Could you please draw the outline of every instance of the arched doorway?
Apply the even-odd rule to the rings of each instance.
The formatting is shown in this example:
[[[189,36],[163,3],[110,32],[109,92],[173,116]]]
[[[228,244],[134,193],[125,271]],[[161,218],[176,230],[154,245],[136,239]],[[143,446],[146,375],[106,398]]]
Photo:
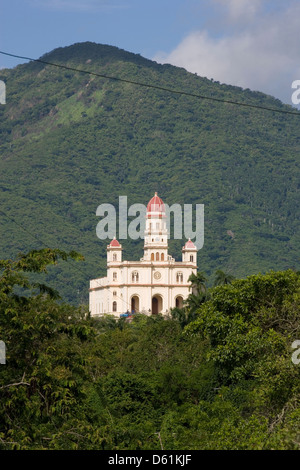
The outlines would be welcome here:
[[[176,308],[183,308],[183,297],[181,296],[177,296],[175,300],[175,304]]]
[[[137,295],[133,295],[135,296],[132,296],[131,301],[131,312],[134,312],[135,313],[139,311],[139,297]]]
[[[158,295],[153,296],[152,301],[152,314],[157,314],[162,312],[163,308],[163,303],[162,298],[161,296],[157,294]]]

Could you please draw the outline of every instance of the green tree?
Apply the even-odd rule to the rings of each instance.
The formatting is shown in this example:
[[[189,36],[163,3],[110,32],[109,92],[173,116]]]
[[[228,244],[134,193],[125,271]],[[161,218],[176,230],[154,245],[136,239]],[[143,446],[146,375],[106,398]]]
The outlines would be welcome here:
[[[214,285],[214,286],[231,284],[234,279],[235,279],[234,276],[221,270],[217,270],[215,274]]]
[[[88,343],[93,344],[95,333],[88,320],[86,312],[69,305],[57,301],[58,294],[44,284],[29,280],[25,274],[46,272],[47,265],[57,263],[59,258],[65,260],[69,258],[78,259],[83,258],[75,252],[67,253],[60,250],[42,249],[20,255],[16,260],[4,260],[0,263],[2,270],[0,281],[0,336],[7,345],[7,365],[0,370],[0,445],[2,449],[55,448],[62,445],[66,448],[78,448],[80,441],[79,435],[89,436],[87,432],[89,424],[82,414],[80,404],[86,398],[81,385],[88,375],[84,364],[88,357],[86,348]],[[89,445],[93,438],[84,438],[85,444]]]
[[[207,290],[206,281],[207,283],[207,278],[204,273],[200,272],[195,273],[197,274],[192,273],[189,277],[188,280],[191,284],[192,293],[195,295],[205,294]]]
[[[289,436],[289,448],[294,448],[292,433],[293,426],[291,416],[295,416],[299,424],[299,417],[295,414],[300,398],[300,369],[292,363],[291,356],[291,343],[300,336],[300,277],[292,270],[282,272],[271,272],[265,275],[254,275],[242,280],[235,280],[232,284],[216,287],[211,292],[210,299],[199,307],[197,319],[186,327],[185,334],[198,334],[209,341],[210,348],[207,352],[207,358],[213,360],[219,372],[219,386],[225,386],[224,394],[232,402],[238,400],[240,409],[242,413],[264,416],[270,426],[265,438],[265,445],[279,445],[275,437],[283,432],[282,424],[290,421],[290,427],[285,428],[285,436]]]

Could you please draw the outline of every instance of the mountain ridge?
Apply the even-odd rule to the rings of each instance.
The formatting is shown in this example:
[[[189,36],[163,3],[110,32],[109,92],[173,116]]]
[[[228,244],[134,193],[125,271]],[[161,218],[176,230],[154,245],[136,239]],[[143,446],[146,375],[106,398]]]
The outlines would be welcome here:
[[[0,244],[1,258],[39,246],[31,233],[51,247],[71,248],[81,252],[86,258],[79,271],[70,267],[51,269],[49,278],[68,300],[82,301],[87,299],[88,280],[104,274],[106,242],[97,239],[95,229],[99,219],[95,215],[97,206],[103,202],[118,204],[118,195],[128,195],[128,204],[135,202],[146,204],[156,190],[167,204],[205,203],[205,242],[198,256],[198,266],[212,277],[215,270],[221,268],[241,276],[271,269],[297,268],[299,260],[299,163],[300,135],[296,117],[181,96],[82,74],[35,62],[0,71],[7,85],[7,104],[0,108],[1,130],[1,183],[2,209],[11,219],[5,219],[5,229]],[[270,95],[212,81],[171,65],[162,65],[116,47],[86,42],[56,49],[41,56],[42,60],[88,67],[94,71],[148,83],[160,84],[205,95],[286,109],[292,109]],[[138,259],[142,254],[142,241],[124,240],[124,259]],[[179,258],[182,241],[170,240],[170,252]]]

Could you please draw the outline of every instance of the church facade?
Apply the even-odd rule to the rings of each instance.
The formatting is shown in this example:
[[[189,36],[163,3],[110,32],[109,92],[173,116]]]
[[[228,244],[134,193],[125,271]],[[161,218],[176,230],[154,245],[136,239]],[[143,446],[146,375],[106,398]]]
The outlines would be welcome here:
[[[107,277],[90,280],[89,299],[89,308],[92,316],[101,316],[107,314],[111,314],[117,317],[127,312],[134,313],[139,312],[149,314],[167,314],[171,308],[183,306],[183,302],[188,296],[190,292],[190,284],[187,280],[191,274],[197,272],[197,248],[191,240],[187,241],[182,249],[182,261],[176,261],[168,252],[168,233],[166,223],[165,205],[156,192],[147,206],[144,240],[144,256],[138,261],[127,261],[122,259],[122,245],[114,238],[107,247]]]

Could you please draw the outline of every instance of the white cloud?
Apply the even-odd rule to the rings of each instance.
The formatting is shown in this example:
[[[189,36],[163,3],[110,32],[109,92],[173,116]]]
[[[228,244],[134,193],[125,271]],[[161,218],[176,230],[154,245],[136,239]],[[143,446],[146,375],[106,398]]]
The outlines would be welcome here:
[[[244,19],[250,20],[257,14],[263,4],[263,0],[215,0],[216,3],[221,5],[228,9],[228,13],[229,19],[233,21]]]
[[[262,12],[263,0],[226,0],[226,16],[227,26],[221,37],[214,37],[206,30],[190,32],[183,40],[170,54],[159,53],[154,58],[157,62],[168,63],[182,67],[192,72],[221,82],[261,91],[273,95],[287,103],[292,104],[291,99],[292,92],[291,87],[293,80],[300,79],[299,21],[300,11],[300,5],[293,3],[283,11]],[[233,27],[246,21],[248,22],[242,29]],[[215,0],[215,3],[225,6],[225,0]]]

